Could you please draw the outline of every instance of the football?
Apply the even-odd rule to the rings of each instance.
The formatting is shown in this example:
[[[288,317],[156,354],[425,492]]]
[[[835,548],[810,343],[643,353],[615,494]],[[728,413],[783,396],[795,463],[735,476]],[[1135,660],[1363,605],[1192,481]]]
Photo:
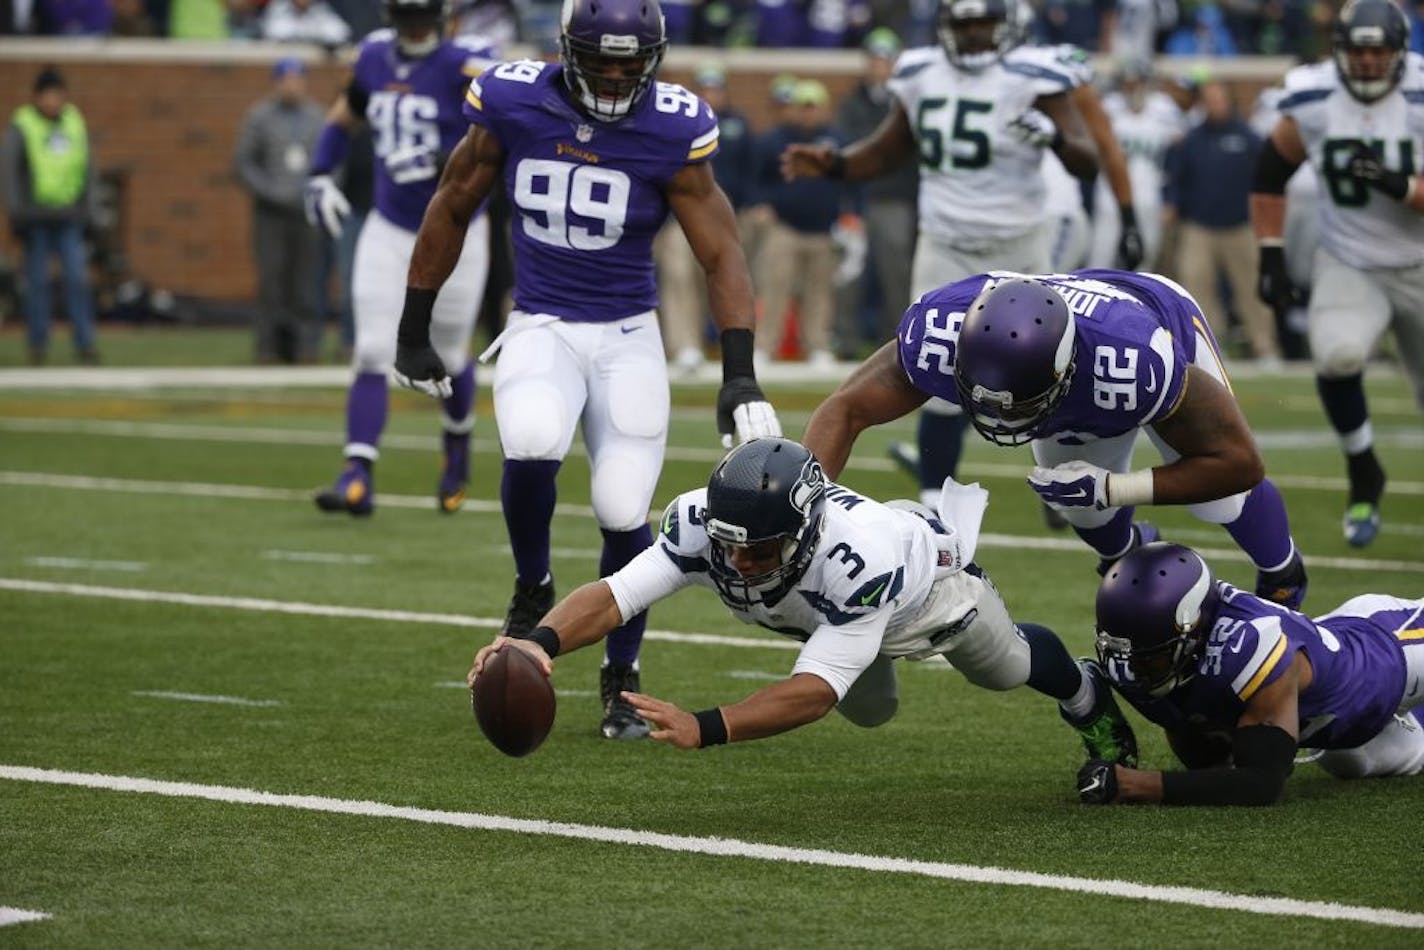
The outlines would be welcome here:
[[[507,644],[487,659],[472,688],[472,704],[475,717],[483,734],[498,750],[512,757],[522,757],[536,750],[549,734],[556,713],[556,698],[551,682],[540,669],[537,661],[522,649]]]

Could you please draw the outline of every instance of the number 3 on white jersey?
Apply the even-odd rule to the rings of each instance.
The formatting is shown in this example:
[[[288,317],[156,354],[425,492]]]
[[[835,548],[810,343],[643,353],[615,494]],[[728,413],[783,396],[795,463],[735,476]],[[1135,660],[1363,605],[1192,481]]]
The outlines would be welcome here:
[[[602,250],[615,246],[621,238],[626,220],[631,185],[628,176],[619,170],[553,160],[525,159],[516,166],[514,200],[520,208],[524,233],[533,239],[552,246],[584,251]],[[567,220],[570,214],[601,223],[601,228],[595,229]]]

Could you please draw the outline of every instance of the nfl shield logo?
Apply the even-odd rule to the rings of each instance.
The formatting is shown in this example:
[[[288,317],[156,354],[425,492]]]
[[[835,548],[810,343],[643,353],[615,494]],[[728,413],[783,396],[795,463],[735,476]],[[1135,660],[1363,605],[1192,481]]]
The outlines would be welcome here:
[[[593,128],[587,124],[580,124],[575,131],[575,138],[581,143],[586,143],[590,141],[593,135]]]

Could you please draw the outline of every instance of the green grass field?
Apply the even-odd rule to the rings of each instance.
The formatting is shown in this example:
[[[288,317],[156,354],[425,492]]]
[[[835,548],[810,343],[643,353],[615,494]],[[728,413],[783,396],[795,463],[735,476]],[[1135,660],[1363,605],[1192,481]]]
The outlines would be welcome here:
[[[422,397],[396,395],[371,520],[319,515],[308,496],[340,467],[342,390],[259,388],[233,390],[0,390],[0,905],[52,916],[0,928],[2,946],[795,946],[1421,946],[1424,896],[1417,871],[1424,778],[1345,783],[1300,766],[1280,808],[1252,811],[1082,808],[1071,790],[1081,751],[1051,705],[1028,691],[988,694],[939,665],[902,665],[900,715],[871,733],[833,717],[788,736],[697,753],[597,739],[597,653],[588,650],[557,661],[560,714],[547,744],[527,760],[504,759],[480,738],[458,680],[505,610],[512,575],[498,504],[499,454],[484,390],[471,503],[453,518],[435,512],[436,413]],[[1240,379],[1235,385],[1284,494],[1312,573],[1308,608],[1320,613],[1360,591],[1424,595],[1424,455],[1419,416],[1400,377],[1376,372],[1369,386],[1381,454],[1392,478],[1383,534],[1368,551],[1349,550],[1339,533],[1343,468],[1306,375]],[[1069,537],[1047,534],[1023,477],[1027,456],[974,440],[962,474],[993,493],[979,561],[994,577],[1016,616],[1053,625],[1077,652],[1090,651],[1095,558]],[[731,622],[710,595],[690,591],[653,610],[643,661],[646,690],[694,708],[735,700],[791,667],[787,642]],[[671,450],[655,504],[705,480],[718,453],[711,423],[712,388],[676,388]],[[587,460],[574,454],[562,471],[554,569],[561,593],[595,576],[599,536],[587,506]],[[1220,892],[1214,908],[1164,901],[1161,890],[1125,897],[966,878],[974,867]],[[842,481],[877,498],[911,495],[911,485],[883,459],[886,441],[911,435],[910,421],[867,434]],[[1216,552],[1219,573],[1246,586],[1254,575],[1222,531],[1161,508],[1151,514],[1169,536]],[[828,387],[768,388],[793,435]],[[1329,903],[1407,912],[1402,926],[1310,916]],[[436,816],[293,798],[254,803],[228,788],[441,811]],[[851,867],[789,862],[790,853],[756,845],[882,858]],[[1146,763],[1170,765],[1164,741],[1138,723]],[[191,332],[151,337],[163,350],[200,350]],[[747,843],[731,857],[705,853],[709,837]],[[1255,913],[1269,897],[1305,902],[1280,914]],[[137,786],[116,776],[202,786]],[[183,695],[240,699],[249,704],[185,701]],[[596,842],[587,826],[623,830]],[[695,643],[687,632],[736,639]]]

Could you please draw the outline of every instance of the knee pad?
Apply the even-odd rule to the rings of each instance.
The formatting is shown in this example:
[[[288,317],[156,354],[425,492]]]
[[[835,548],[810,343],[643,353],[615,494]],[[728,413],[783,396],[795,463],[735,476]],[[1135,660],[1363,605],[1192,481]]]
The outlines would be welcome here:
[[[1317,760],[1320,767],[1332,776],[1342,779],[1357,779],[1367,777],[1369,773],[1368,759],[1356,749],[1350,750],[1332,750],[1325,753]]]
[[[646,459],[625,450],[615,449],[601,452],[592,474],[591,500],[597,522],[601,528],[611,531],[631,531],[647,523],[650,503],[655,489],[659,467],[651,452]]]
[[[1249,491],[1211,501],[1191,505],[1187,508],[1193,516],[1202,521],[1214,524],[1227,525],[1237,520],[1243,511]]]
[[[875,703],[841,703],[836,706],[837,712],[854,725],[864,728],[875,728],[891,720],[898,710],[898,698],[892,696]]]
[[[1314,362],[1318,375],[1328,378],[1337,378],[1357,375],[1363,372],[1368,354],[1367,349],[1354,343],[1338,346],[1330,351],[1319,354]]]
[[[508,391],[496,394],[496,421],[505,458],[513,460],[556,460],[561,458],[572,435],[572,423],[566,420],[563,399],[554,388],[534,383],[510,386]]]
[[[370,335],[363,335],[358,332],[353,351],[352,360],[353,370],[358,373],[375,373],[386,375],[390,373],[394,366],[395,350],[395,339],[374,338]]]

